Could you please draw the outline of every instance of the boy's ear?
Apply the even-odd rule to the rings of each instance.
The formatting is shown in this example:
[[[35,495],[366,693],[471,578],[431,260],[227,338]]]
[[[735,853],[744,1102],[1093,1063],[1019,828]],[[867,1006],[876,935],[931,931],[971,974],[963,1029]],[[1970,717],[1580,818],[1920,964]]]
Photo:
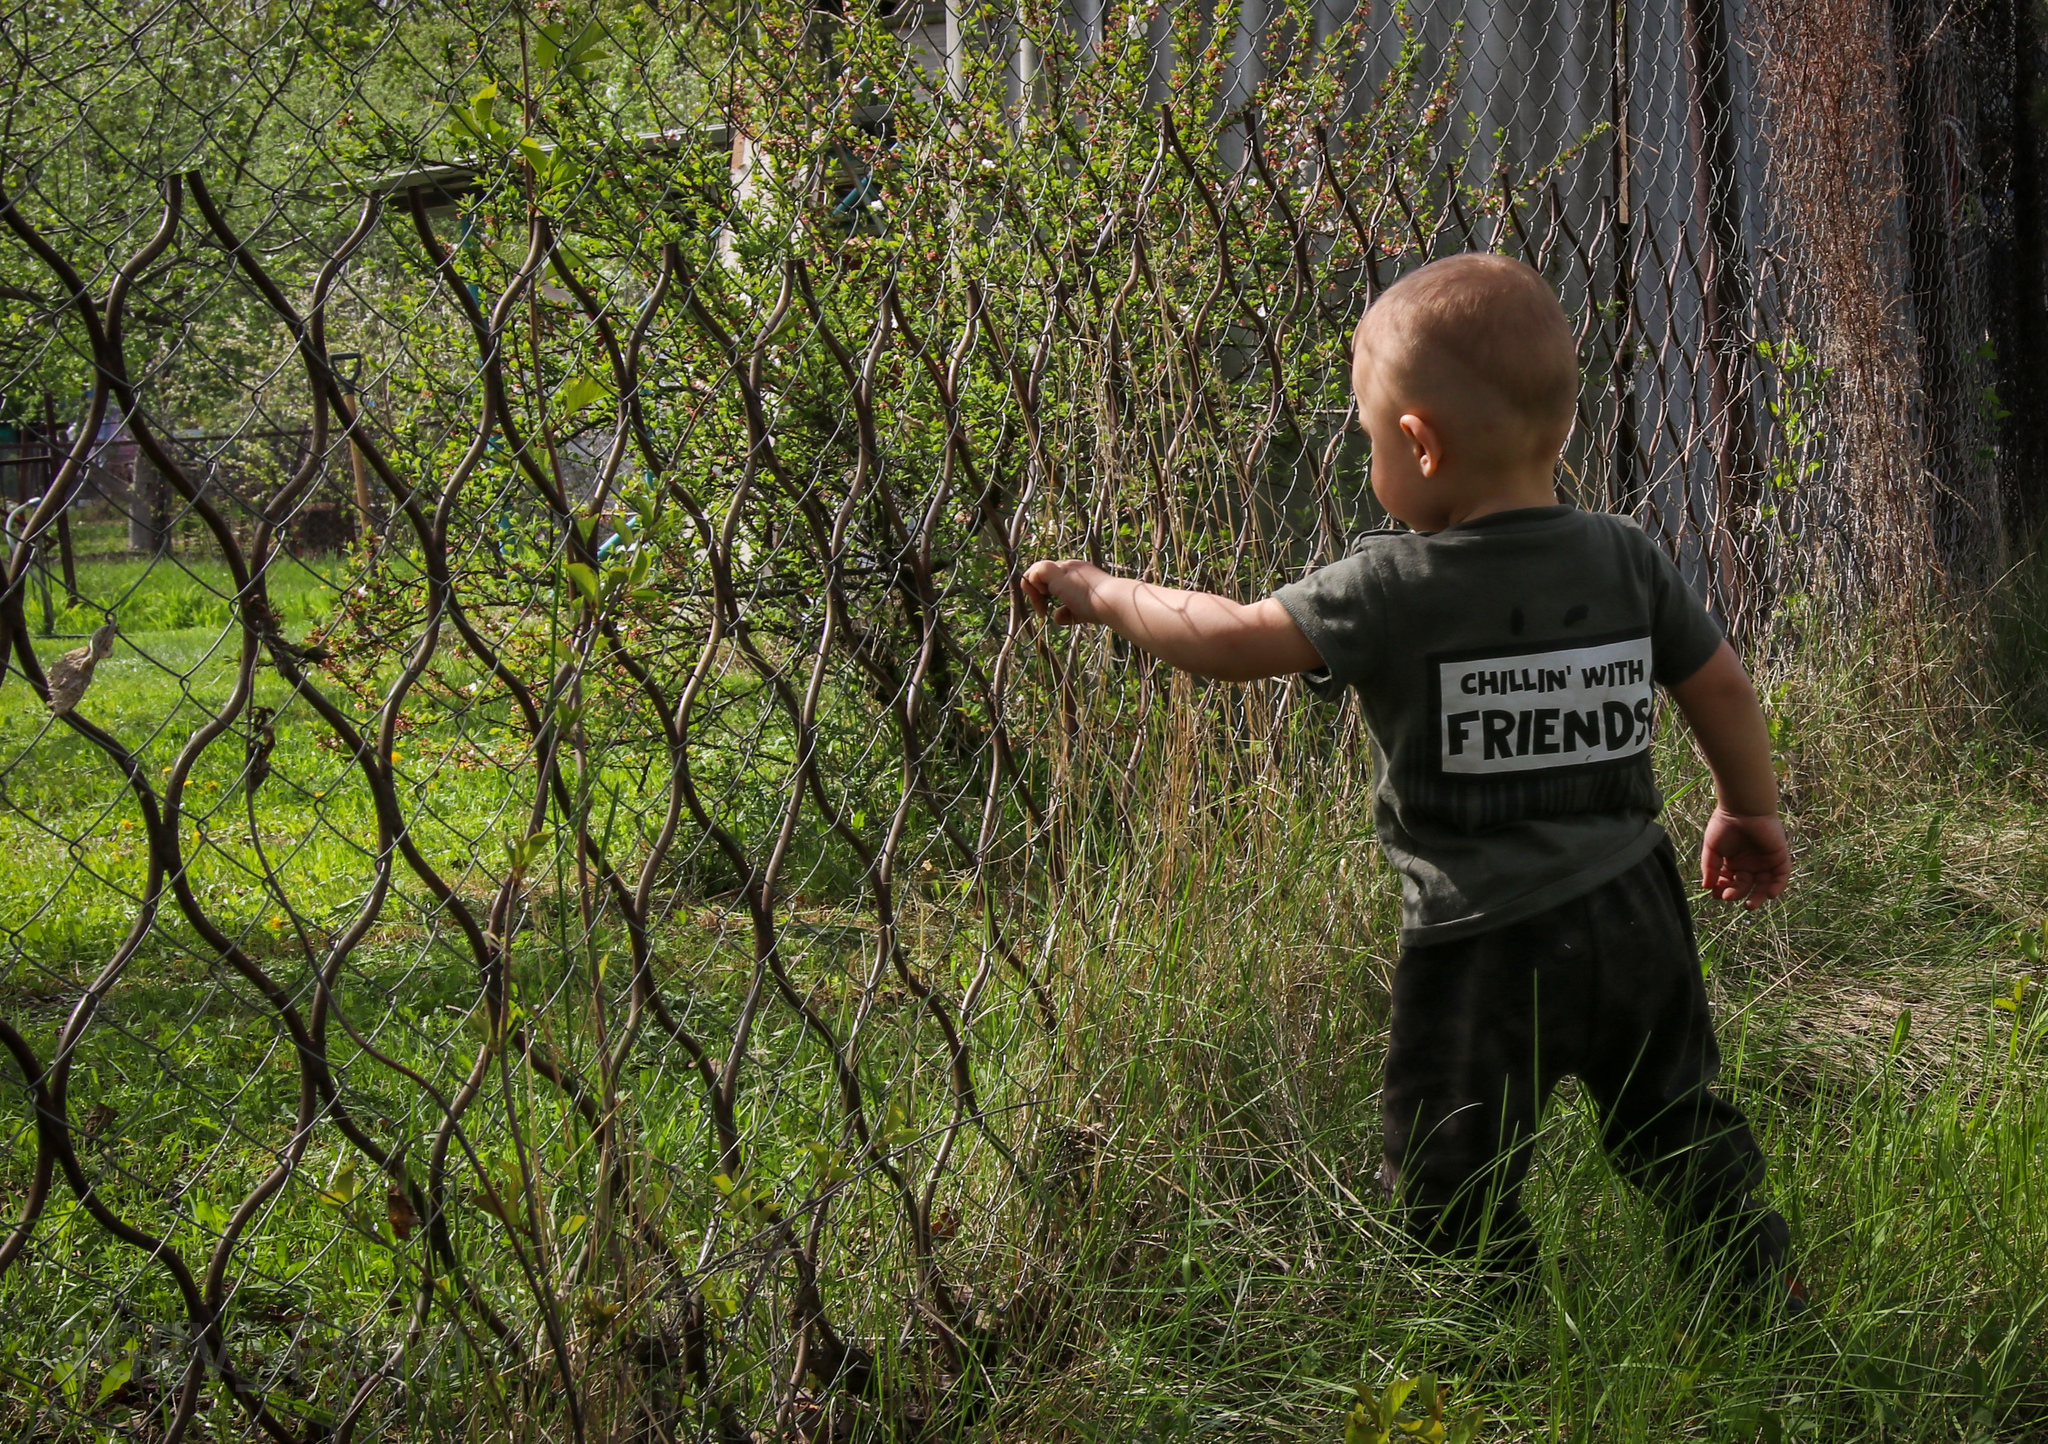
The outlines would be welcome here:
[[[1399,428],[1412,447],[1418,468],[1424,477],[1433,477],[1444,461],[1441,437],[1427,420],[1413,413],[1406,413],[1399,418]]]

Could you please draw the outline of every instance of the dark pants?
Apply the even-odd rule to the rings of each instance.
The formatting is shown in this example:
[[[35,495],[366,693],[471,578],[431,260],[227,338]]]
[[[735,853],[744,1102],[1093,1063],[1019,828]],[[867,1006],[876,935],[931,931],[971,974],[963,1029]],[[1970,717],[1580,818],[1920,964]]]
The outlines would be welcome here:
[[[1764,1159],[1741,1112],[1710,1090],[1719,1063],[1684,890],[1668,842],[1619,877],[1552,910],[1472,937],[1404,949],[1395,974],[1391,1041],[1385,1088],[1385,1155],[1411,1233],[1430,1253],[1483,1258],[1489,1267],[1512,1278],[1534,1267],[1538,1245],[1519,1201],[1541,1112],[1562,1075],[1578,1076],[1599,1107],[1604,1147],[1622,1175],[1657,1198],[1690,1261],[1724,1260],[1741,1278],[1761,1280],[1781,1266],[1789,1239],[1784,1220],[1749,1197],[1764,1175]]]

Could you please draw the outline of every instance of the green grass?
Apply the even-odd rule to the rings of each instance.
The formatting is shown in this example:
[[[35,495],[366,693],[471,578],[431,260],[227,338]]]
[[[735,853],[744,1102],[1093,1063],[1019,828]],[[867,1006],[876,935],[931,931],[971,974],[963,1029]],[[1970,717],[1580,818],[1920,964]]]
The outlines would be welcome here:
[[[1032,1436],[1201,1438],[1211,1433],[1338,1439],[1346,1389],[1434,1370],[1488,1419],[1484,1439],[2023,1439],[2047,1429],[2048,1115],[2040,1109],[2042,1011],[2023,1007],[2021,1039],[1993,999],[2027,969],[2016,928],[2039,926],[2048,896],[2048,849],[2036,793],[1965,776],[1969,791],[1862,776],[1870,791],[1804,829],[1798,887],[1763,916],[1699,910],[1727,1063],[1723,1082],[1748,1108],[1773,1166],[1768,1192],[1794,1223],[1797,1269],[1822,1307],[1819,1320],[1766,1328],[1730,1323],[1670,1268],[1657,1219],[1605,1166],[1588,1104],[1568,1090],[1543,1139],[1530,1197],[1551,1246],[1543,1301],[1502,1318],[1455,1271],[1399,1264],[1377,1184],[1377,1096],[1393,941],[1386,880],[1360,835],[1290,805],[1253,839],[1230,833],[1189,845],[1145,882],[1178,877],[1177,895],[1132,902],[1133,881],[1101,890],[1122,907],[1121,935],[1077,991],[1092,1003],[1086,1115],[1110,1158],[1077,1263],[1066,1330],[1090,1343],[1089,1391],[1049,1392],[1034,1402]],[[1667,784],[1690,761],[1666,753]]]
[[[916,1307],[900,1211],[872,1165],[836,1180],[805,1149],[836,1134],[836,1092],[822,1052],[787,1010],[764,1012],[741,1094],[751,1173],[793,1210],[833,1201],[820,1259],[827,1309],[902,1389],[979,1404],[939,1423],[941,1436],[1044,1440],[1340,1439],[1356,1391],[1433,1370],[1489,1440],[2015,1440],[2048,1433],[2048,1076],[2035,997],[1998,1008],[2028,968],[2020,936],[2048,916],[2048,799],[2028,740],[1993,723],[1890,712],[1851,728],[1844,670],[1806,664],[1776,694],[1800,853],[1795,889],[1767,913],[1698,910],[1731,1089],[1758,1127],[1818,1319],[1743,1325],[1672,1273],[1658,1221],[1605,1167],[1584,1101],[1568,1088],[1549,1121],[1528,1195],[1550,1245],[1543,1298],[1497,1315],[1457,1270],[1403,1263],[1377,1182],[1379,1078],[1396,935],[1391,878],[1373,846],[1355,766],[1310,718],[1296,760],[1162,740],[1206,736],[1202,697],[1176,692],[1135,766],[1068,779],[1104,803],[1079,830],[1057,910],[1009,899],[1020,944],[1052,979],[1062,1027],[1046,1039],[1021,989],[996,983],[968,1028],[982,1102],[1019,1166],[967,1133],[938,1184],[938,1263],[990,1345],[978,1384],[953,1382]],[[522,1195],[520,1142],[539,1211],[513,1210],[567,1328],[595,1438],[634,1438],[650,1414],[709,1428],[702,1390],[645,1346],[672,1337],[700,1288],[720,1334],[718,1391],[762,1420],[818,1407],[882,1439],[882,1419],[836,1395],[787,1394],[786,1270],[758,1217],[712,1187],[702,1090],[676,1048],[645,1032],[613,1082],[632,1183],[680,1264],[667,1264],[598,1212],[593,1133],[523,1056],[471,1113],[450,1167],[455,1247],[480,1294],[516,1325],[509,1345],[439,1304],[413,1329],[424,1235],[401,1236],[381,1181],[323,1122],[290,1184],[256,1214],[232,1260],[231,1348],[288,1416],[330,1420],[379,1361],[400,1357],[402,1377],[364,1426],[392,1437],[566,1438],[551,1350],[485,1185]],[[167,908],[73,1057],[70,1112],[105,1201],[203,1266],[233,1207],[289,1143],[300,1074],[274,1011]],[[12,678],[0,694],[0,936],[8,941],[0,1010],[46,1058],[64,1018],[132,922],[142,860],[119,777]],[[29,1252],[0,1283],[0,1421],[18,1437],[94,1439],[160,1417],[188,1345],[165,1271],[91,1222],[60,1183]],[[255,815],[277,884],[254,852],[232,736],[193,771],[194,886],[306,1016],[316,958],[365,890],[374,822],[349,769],[265,670],[256,699],[280,710],[279,748]],[[903,1166],[927,1179],[948,1109],[942,1040],[900,985],[866,992],[874,923],[858,902],[821,883],[783,909],[789,969],[838,1038],[859,1037],[858,1070]],[[117,559],[86,562],[80,585],[95,606],[122,597],[123,644],[95,681],[87,710],[161,772],[232,679],[222,576]],[[373,1045],[452,1096],[483,1046],[475,970],[444,917],[410,884],[336,976],[335,998]],[[524,1019],[553,1055],[587,1067],[594,1028],[623,1026],[615,931],[581,932],[572,859],[555,856],[512,957]],[[405,791],[427,849],[473,899],[488,897],[516,774],[455,762],[494,740],[480,726],[422,712]],[[725,1038],[747,994],[747,921],[730,900],[679,888],[655,938],[662,990],[701,1037]],[[356,1118],[422,1174],[439,1111],[330,1025],[328,1051]],[[944,869],[905,887],[909,956],[955,1002],[973,973],[982,924]],[[286,573],[277,589],[291,636],[324,617],[340,572],[323,564]],[[8,1213],[26,1198],[35,1147],[18,1111],[0,1172]],[[1691,751],[1667,734],[1659,766],[1674,792],[1698,777]],[[218,1399],[200,1417],[210,1437],[246,1437],[247,1421]],[[1697,787],[1671,821],[1682,846],[1697,835]]]
[[[144,885],[143,817],[114,764],[87,740],[55,720],[17,676],[0,693],[0,769],[9,808],[0,826],[11,907],[5,919],[19,949],[42,967],[103,960],[126,929]],[[228,696],[234,681],[239,632],[232,622],[232,584],[224,565],[180,555],[166,560],[106,556],[79,562],[80,603],[67,607],[57,586],[56,636],[37,640],[38,655],[45,668],[111,612],[121,626],[113,654],[97,667],[83,711],[129,746],[159,787],[194,732]],[[313,905],[340,904],[357,893],[374,825],[362,798],[346,786],[348,759],[317,743],[302,702],[294,702],[274,671],[260,670],[252,701],[280,712],[275,785],[264,790],[264,832],[294,885]],[[267,917],[235,791],[244,755],[237,733],[206,752],[191,775],[183,801],[194,885],[241,927]],[[337,564],[283,561],[271,573],[271,596],[289,635],[297,636],[332,611]]]

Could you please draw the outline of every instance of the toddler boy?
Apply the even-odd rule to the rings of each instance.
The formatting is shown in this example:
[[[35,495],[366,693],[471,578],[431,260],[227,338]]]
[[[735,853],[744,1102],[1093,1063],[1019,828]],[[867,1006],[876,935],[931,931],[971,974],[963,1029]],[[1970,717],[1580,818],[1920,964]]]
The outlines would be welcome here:
[[[1556,296],[1531,267],[1501,256],[1466,253],[1405,275],[1364,316],[1353,338],[1353,381],[1378,501],[1410,530],[1370,534],[1352,555],[1252,604],[1113,577],[1083,561],[1039,561],[1023,577],[1028,596],[1062,623],[1102,623],[1176,667],[1229,681],[1300,672],[1321,692],[1357,687],[1372,742],[1377,837],[1402,881],[1402,930],[1384,1094],[1385,1171],[1416,1241],[1434,1252],[1472,1257],[1517,1292],[1537,1263],[1537,1243],[1518,1199],[1542,1109],[1560,1076],[1575,1073],[1599,1106],[1605,1149],[1626,1178],[1654,1193],[1692,1261],[1720,1260],[1766,1306],[1787,1303],[1785,1221],[1751,1199],[1765,1164],[1742,1113],[1711,1090],[1719,1062],[1690,921],[1651,766],[1653,682],[1674,697],[1709,762],[1718,798],[1699,855],[1703,888],[1753,908],[1783,893],[1790,872],[1765,721],[1742,664],[1668,559],[1631,521],[1556,504],[1554,469],[1573,422],[1579,377],[1575,340]]]

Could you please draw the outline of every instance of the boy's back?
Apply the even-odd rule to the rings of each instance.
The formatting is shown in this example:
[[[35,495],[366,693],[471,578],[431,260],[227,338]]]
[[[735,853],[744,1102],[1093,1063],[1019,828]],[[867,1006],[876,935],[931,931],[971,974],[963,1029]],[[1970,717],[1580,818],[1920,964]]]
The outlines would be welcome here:
[[[1650,761],[1654,682],[1668,686],[1695,673],[1719,648],[1722,635],[1661,551],[1632,523],[1614,516],[1552,506],[1496,512],[1438,532],[1371,533],[1351,556],[1279,591],[1278,599],[1326,664],[1310,681],[1330,691],[1356,685],[1374,743],[1376,823],[1383,847],[1403,876],[1403,942],[1445,941],[1520,920],[1614,877],[1648,854],[1664,836],[1654,820],[1662,805]]]

